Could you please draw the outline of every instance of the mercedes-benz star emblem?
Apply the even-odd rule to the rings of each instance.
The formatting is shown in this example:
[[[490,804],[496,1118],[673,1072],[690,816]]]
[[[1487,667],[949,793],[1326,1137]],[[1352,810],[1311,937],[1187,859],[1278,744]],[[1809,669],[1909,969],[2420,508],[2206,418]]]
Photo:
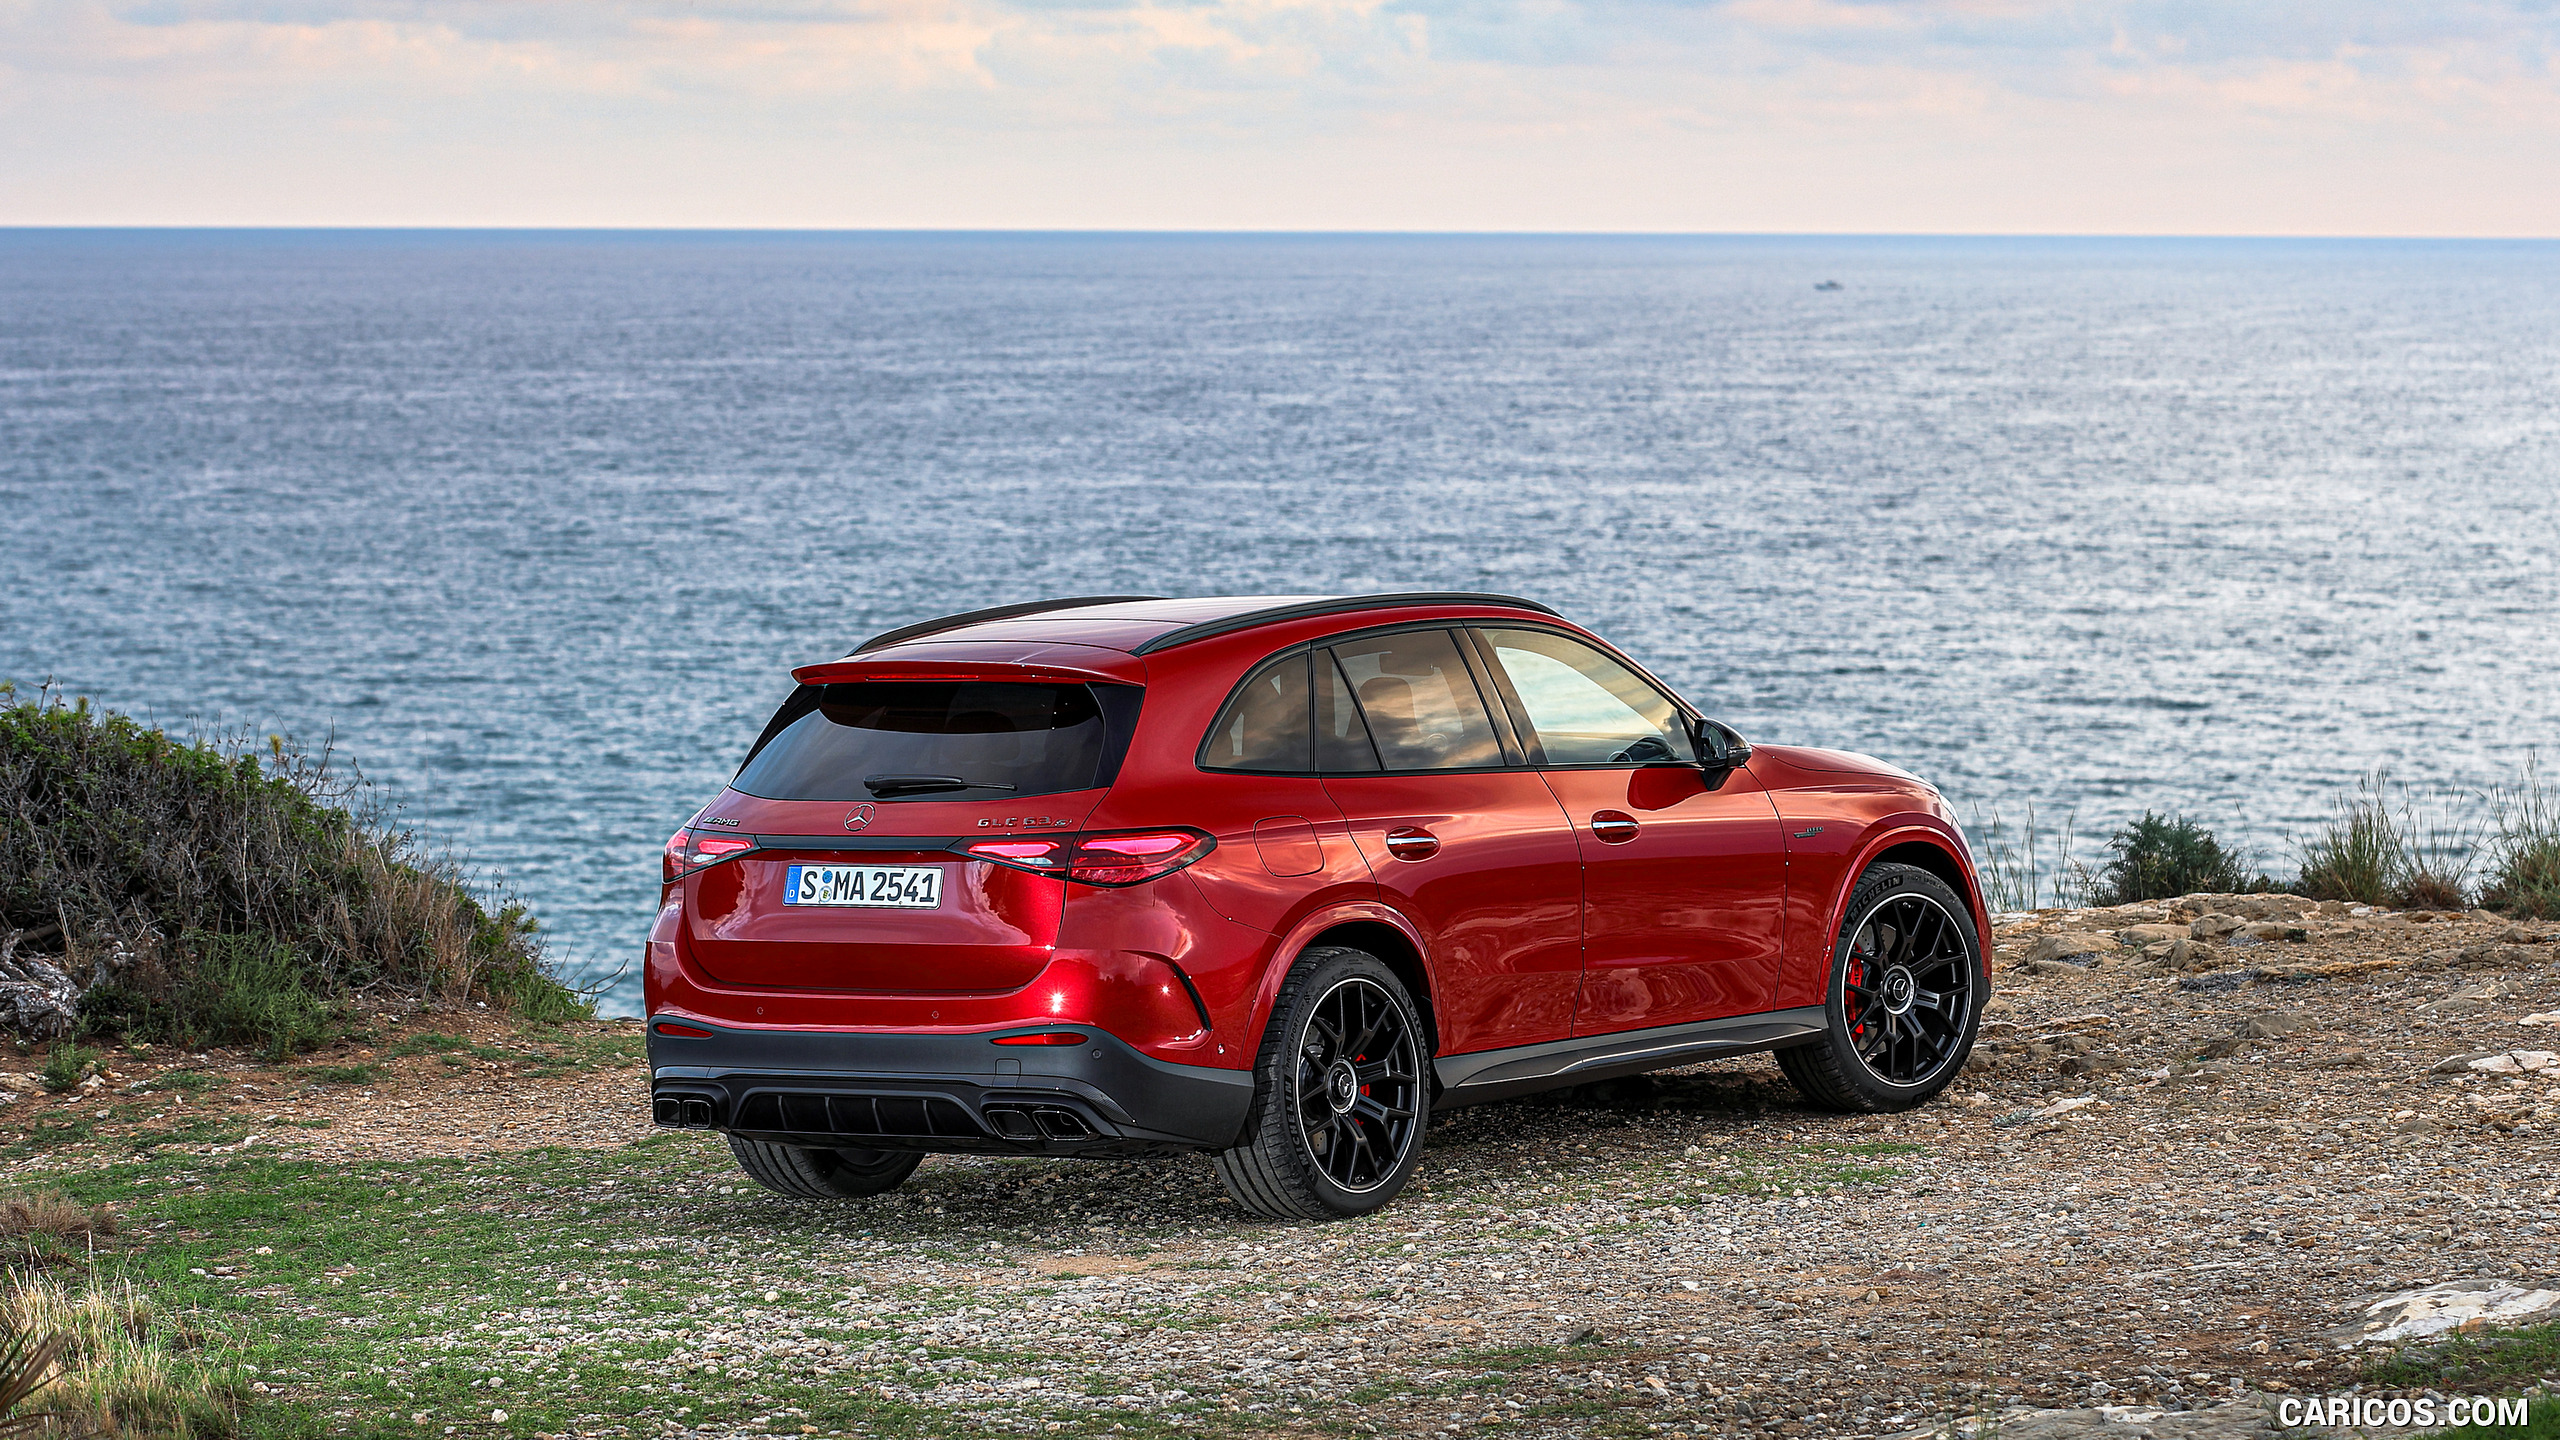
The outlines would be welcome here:
[[[842,821],[846,831],[859,831],[865,828],[874,817],[875,807],[869,803],[860,803],[849,810]]]

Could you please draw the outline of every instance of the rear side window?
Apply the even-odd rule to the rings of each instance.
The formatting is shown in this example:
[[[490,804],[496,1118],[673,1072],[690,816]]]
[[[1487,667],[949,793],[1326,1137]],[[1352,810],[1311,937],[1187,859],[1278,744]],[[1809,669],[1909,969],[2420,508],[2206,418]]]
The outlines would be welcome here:
[[[731,785],[742,793],[775,800],[844,801],[876,800],[969,801],[1085,790],[1109,782],[1104,772],[1134,719],[1136,691],[1127,687],[985,681],[869,682],[802,687],[791,696]],[[1096,694],[1127,689],[1127,697]]]
[[[1385,771],[1403,771],[1478,768],[1502,765],[1505,757],[1472,676],[1449,631],[1431,630],[1400,632],[1338,643],[1333,650]]]
[[[1242,684],[1212,727],[1198,761],[1204,769],[1296,773],[1310,770],[1309,654],[1301,650],[1265,665]]]

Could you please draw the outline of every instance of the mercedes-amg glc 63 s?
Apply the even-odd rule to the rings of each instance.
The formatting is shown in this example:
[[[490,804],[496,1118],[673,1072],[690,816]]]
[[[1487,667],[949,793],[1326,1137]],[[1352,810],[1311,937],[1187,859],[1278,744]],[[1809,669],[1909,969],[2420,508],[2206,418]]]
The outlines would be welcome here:
[[[1853,753],[1747,743],[1596,636],[1529,600],[1471,593],[1351,598],[1069,599],[962,614],[880,635],[842,659],[805,666],[730,784],[669,840],[644,981],[657,1122],[721,1131],[752,1178],[790,1196],[861,1196],[897,1186],[928,1152],[1103,1157],[1205,1150],[1237,1203],[1259,1214],[1316,1218],[1373,1211],[1409,1181],[1433,1110],[1765,1050],[1813,1103],[1861,1112],[1907,1108],[1938,1094],[1966,1059],[1988,994],[1983,896],[1955,816],[1930,784]]]

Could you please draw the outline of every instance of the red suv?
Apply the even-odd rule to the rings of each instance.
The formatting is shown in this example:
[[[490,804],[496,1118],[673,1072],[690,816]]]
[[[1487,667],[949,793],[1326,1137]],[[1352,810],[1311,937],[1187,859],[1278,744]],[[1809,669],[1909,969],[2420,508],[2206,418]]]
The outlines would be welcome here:
[[[1931,785],[1879,761],[1835,751],[1748,745],[1602,641],[1530,600],[1469,593],[1351,598],[1075,598],[957,615],[880,635],[841,660],[805,667],[728,788],[670,839],[645,971],[654,1114],[660,1124],[720,1130],[756,1181],[791,1196],[859,1196],[899,1185],[927,1152],[1105,1157],[1207,1150],[1236,1202],[1263,1215],[1317,1218],[1373,1211],[1409,1181],[1432,1110],[1764,1050],[1814,1103],[1849,1110],[1905,1109],[1941,1091],[1968,1055],[1988,991],[1982,894],[1954,814]]]

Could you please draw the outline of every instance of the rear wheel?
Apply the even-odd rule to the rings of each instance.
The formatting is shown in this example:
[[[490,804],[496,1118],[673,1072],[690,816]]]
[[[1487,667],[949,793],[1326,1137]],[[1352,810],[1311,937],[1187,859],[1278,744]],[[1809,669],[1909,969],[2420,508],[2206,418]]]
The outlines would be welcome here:
[[[1274,1218],[1321,1219],[1365,1214],[1380,1208],[1408,1183],[1418,1165],[1430,1101],[1418,1010],[1401,981],[1378,958],[1359,950],[1324,946],[1303,952],[1281,986],[1257,1061],[1254,1109],[1243,1144],[1215,1155],[1216,1169],[1230,1197],[1249,1212]]]
[[[1807,1098],[1829,1109],[1858,1112],[1898,1111],[1918,1105],[1942,1091],[1959,1071],[1974,1042],[1989,984],[1970,908],[1944,881],[1927,871],[1903,864],[1879,864],[1862,876],[1849,901],[1826,997],[1826,1034],[1816,1043],[1777,1053],[1784,1073]]]
[[[903,1183],[921,1163],[921,1153],[851,1149],[804,1148],[742,1138],[733,1134],[726,1138],[742,1170],[765,1189],[794,1198],[853,1198],[888,1192]]]

